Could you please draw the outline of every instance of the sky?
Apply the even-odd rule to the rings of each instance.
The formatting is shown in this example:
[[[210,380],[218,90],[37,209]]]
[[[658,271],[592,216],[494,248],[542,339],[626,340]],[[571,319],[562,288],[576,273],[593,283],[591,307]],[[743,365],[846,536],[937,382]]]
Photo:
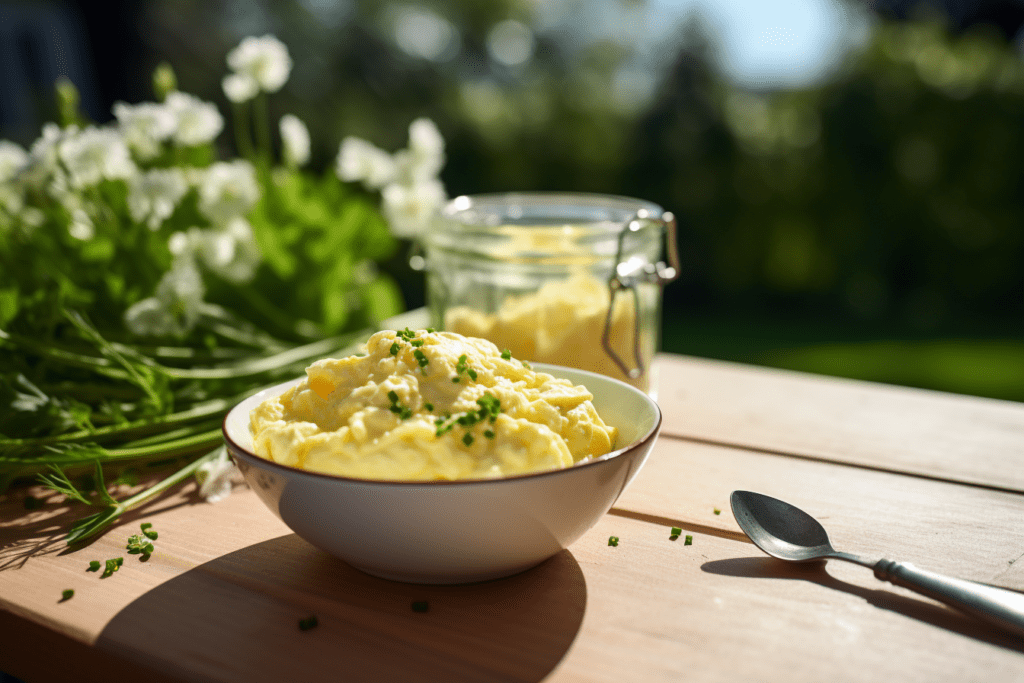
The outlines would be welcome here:
[[[868,35],[869,23],[868,13],[858,5],[840,0],[649,0],[648,10],[653,17],[682,16],[695,11],[716,31],[721,49],[721,69],[739,85],[752,88],[797,87],[814,83],[824,77],[843,55],[863,42]]]

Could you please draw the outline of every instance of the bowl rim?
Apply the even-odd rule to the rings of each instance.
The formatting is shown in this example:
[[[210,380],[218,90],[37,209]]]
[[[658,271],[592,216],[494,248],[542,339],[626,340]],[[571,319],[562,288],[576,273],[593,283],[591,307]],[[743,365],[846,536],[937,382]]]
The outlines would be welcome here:
[[[660,406],[655,400],[645,393],[623,381],[601,374],[569,367],[543,363],[532,363],[533,368],[543,371],[547,368],[562,369],[595,377],[600,381],[610,381],[639,394],[651,404],[655,411],[655,420],[648,431],[628,444],[595,458],[562,468],[506,476],[487,478],[423,480],[393,480],[360,478],[314,471],[283,464],[264,458],[241,446],[230,436],[227,426],[228,419],[242,403],[256,395],[249,396],[235,404],[223,417],[221,430],[228,452],[260,466],[267,466],[289,474],[304,475],[353,484],[412,487],[492,485],[504,481],[518,481],[546,477],[598,465],[609,460],[615,459],[653,439],[659,433],[663,418]],[[263,388],[262,392],[272,392],[286,385],[300,382],[304,378],[300,377]]]

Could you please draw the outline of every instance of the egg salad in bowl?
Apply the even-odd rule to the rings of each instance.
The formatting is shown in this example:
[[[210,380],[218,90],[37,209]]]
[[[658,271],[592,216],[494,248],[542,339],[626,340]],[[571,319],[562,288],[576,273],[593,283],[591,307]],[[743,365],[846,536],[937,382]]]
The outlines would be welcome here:
[[[255,495],[300,538],[357,568],[380,578],[419,583],[453,584],[495,579],[529,569],[568,547],[593,527],[634,479],[653,449],[662,423],[658,404],[640,389],[605,375],[567,367],[523,362],[490,342],[447,332],[406,329],[371,335],[359,355],[313,362],[304,376],[264,389],[240,401],[224,418],[224,443]]]
[[[249,413],[254,453],[273,462],[313,472],[362,479],[408,481],[490,479],[565,468],[609,453],[616,448],[617,428],[606,423],[595,409],[592,393],[583,386],[535,369],[488,341],[454,333],[408,329],[380,331],[369,338],[363,354],[314,362],[306,371],[307,376],[285,392],[263,401]]]

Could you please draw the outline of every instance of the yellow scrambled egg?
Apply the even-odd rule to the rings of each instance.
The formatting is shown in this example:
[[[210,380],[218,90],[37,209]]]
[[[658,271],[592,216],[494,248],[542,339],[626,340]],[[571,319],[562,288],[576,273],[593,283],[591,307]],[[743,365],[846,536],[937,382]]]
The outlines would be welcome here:
[[[623,361],[631,366],[635,364],[634,349],[635,310],[632,295],[617,296],[609,321],[610,294],[607,284],[587,275],[576,275],[566,280],[547,282],[538,291],[522,296],[507,297],[496,313],[483,313],[466,306],[454,307],[445,312],[444,323],[446,329],[460,334],[488,339],[500,347],[511,349],[516,356],[535,361],[578,368],[608,375],[647,390],[647,377],[629,378],[608,354],[600,341],[608,324],[610,344]],[[645,367],[649,367],[653,354],[654,341],[652,329],[642,326],[639,344]]]
[[[365,355],[317,361],[307,369],[307,378],[283,394],[266,401],[250,413],[255,453],[272,461],[313,471],[365,479],[420,480],[491,478],[566,467],[613,450],[618,430],[605,424],[590,401],[594,397],[585,388],[534,370],[490,342],[453,333],[404,330],[377,332],[365,343]]]

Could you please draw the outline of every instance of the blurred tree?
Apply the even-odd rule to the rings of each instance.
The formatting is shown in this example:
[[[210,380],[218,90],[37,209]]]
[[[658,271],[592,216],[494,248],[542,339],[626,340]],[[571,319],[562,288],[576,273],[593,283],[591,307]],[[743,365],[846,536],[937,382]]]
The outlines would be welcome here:
[[[1024,209],[1024,137],[1019,124],[1024,114],[1024,64],[1004,40],[979,29],[952,38],[940,24],[910,23],[879,25],[870,45],[840,76],[820,87],[799,91],[757,94],[738,91],[713,77],[700,47],[689,47],[682,52],[654,107],[638,127],[636,153],[622,187],[676,209],[699,241],[693,248],[705,258],[694,263],[693,278],[721,303],[798,307],[806,312],[826,314],[844,311],[864,319],[886,319],[914,327],[934,327],[953,318],[1020,316],[1024,311],[1024,240],[1018,219]]]

